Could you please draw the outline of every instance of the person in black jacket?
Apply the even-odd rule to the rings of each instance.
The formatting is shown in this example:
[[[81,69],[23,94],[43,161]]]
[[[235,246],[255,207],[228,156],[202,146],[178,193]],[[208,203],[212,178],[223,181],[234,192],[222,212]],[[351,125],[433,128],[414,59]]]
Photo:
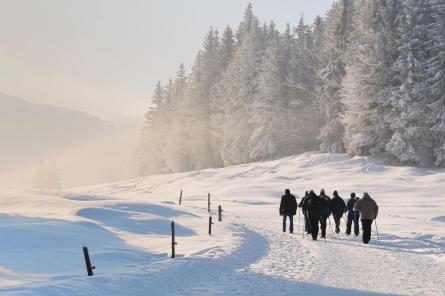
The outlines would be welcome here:
[[[296,214],[297,206],[297,202],[295,196],[291,194],[289,189],[285,189],[285,195],[282,196],[280,206],[279,212],[282,217],[283,215],[283,232],[287,231],[286,230],[286,220],[288,216],[290,221],[289,232],[293,234],[293,218]]]
[[[306,233],[310,234],[310,221],[309,216],[307,212],[307,206],[305,205],[305,201],[308,197],[309,196],[309,192],[307,191],[306,190],[305,195],[301,200],[298,207],[301,208],[304,217],[305,225],[305,229]]]
[[[331,214],[331,201],[330,197],[325,194],[325,190],[321,189],[319,197],[320,198],[321,210],[320,224],[321,230],[321,236],[322,238],[326,238],[327,219],[328,219]]]
[[[346,207],[346,205],[343,199],[339,196],[337,191],[333,191],[333,197],[331,201],[331,208],[333,216],[335,223],[335,231],[336,233],[340,233],[340,223]]]
[[[319,197],[315,194],[313,190],[311,190],[303,205],[307,210],[307,213],[309,217],[310,223],[310,232],[312,236],[313,240],[317,240],[319,229],[319,223],[322,212],[321,201]]]

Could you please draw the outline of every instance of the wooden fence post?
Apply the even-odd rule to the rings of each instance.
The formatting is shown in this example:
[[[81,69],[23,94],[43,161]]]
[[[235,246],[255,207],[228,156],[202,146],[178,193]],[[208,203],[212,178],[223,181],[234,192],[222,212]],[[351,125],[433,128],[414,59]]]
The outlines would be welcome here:
[[[208,234],[211,235],[212,233],[212,223],[213,225],[212,221],[212,217],[210,215],[209,220],[209,230]]]
[[[210,212],[210,204],[211,206],[210,197],[210,193],[208,193],[208,212]]]
[[[177,243],[175,240],[175,224],[173,220],[171,223],[171,234],[172,238],[171,245],[171,258],[175,258],[175,247]]]
[[[182,197],[183,191],[181,188],[179,200],[179,205],[181,205],[182,201]]]
[[[88,248],[85,246],[83,246],[83,251],[86,265],[87,271],[88,276],[93,276],[93,269],[96,269],[94,268],[96,267],[91,265],[91,261],[89,255]]]
[[[218,221],[222,221],[222,208],[220,204],[218,207]]]

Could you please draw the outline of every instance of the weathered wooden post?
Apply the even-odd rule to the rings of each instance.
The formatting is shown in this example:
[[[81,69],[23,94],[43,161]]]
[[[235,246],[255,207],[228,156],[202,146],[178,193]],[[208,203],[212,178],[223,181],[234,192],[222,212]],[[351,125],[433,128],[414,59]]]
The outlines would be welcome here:
[[[212,221],[212,217],[210,215],[209,220],[209,232],[208,232],[210,236],[212,233],[212,223],[213,225]]]
[[[182,197],[183,191],[181,188],[179,200],[179,205],[181,205],[182,201]]]
[[[88,248],[85,246],[83,246],[83,251],[86,265],[87,271],[88,276],[93,276],[93,269],[96,269],[94,268],[96,267],[91,265],[91,261],[89,255]]]
[[[218,221],[222,221],[222,208],[220,204],[218,207]]]
[[[208,212],[210,212],[210,204],[211,206],[210,197],[210,193],[208,193]]]
[[[175,240],[175,224],[173,220],[171,223],[171,233],[172,237],[171,246],[171,258],[175,258],[175,247],[177,243]]]

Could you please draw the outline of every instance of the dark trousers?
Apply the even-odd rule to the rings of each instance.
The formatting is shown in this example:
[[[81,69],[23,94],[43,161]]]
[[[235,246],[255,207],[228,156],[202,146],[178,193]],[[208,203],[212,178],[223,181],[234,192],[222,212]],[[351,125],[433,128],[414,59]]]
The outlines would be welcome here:
[[[318,217],[310,217],[310,232],[312,236],[313,240],[317,240],[319,229],[319,222],[320,218]]]
[[[335,224],[335,231],[336,233],[340,233],[340,229],[341,217],[343,216],[333,216]]]
[[[357,237],[359,234],[359,215],[348,215],[347,222],[347,227],[346,234],[351,234],[352,223],[354,223],[354,233]]]
[[[324,238],[326,237],[326,233],[327,221],[328,216],[321,216],[320,222],[321,230],[321,237]]]
[[[287,231],[286,230],[286,220],[288,216],[289,218],[290,224],[289,228],[289,232],[292,233],[293,233],[293,216],[291,215],[283,215],[283,232]]]
[[[363,242],[364,244],[368,244],[371,238],[371,228],[373,221],[372,219],[361,219],[362,225],[363,236],[362,234]]]

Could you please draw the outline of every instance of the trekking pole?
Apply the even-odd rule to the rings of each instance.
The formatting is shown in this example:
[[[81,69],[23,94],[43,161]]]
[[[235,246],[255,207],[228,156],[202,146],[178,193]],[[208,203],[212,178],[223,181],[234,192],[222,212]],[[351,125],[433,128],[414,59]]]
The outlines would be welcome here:
[[[377,224],[376,218],[375,220],[375,226],[377,234],[378,240],[379,245],[381,245],[379,235]]]

